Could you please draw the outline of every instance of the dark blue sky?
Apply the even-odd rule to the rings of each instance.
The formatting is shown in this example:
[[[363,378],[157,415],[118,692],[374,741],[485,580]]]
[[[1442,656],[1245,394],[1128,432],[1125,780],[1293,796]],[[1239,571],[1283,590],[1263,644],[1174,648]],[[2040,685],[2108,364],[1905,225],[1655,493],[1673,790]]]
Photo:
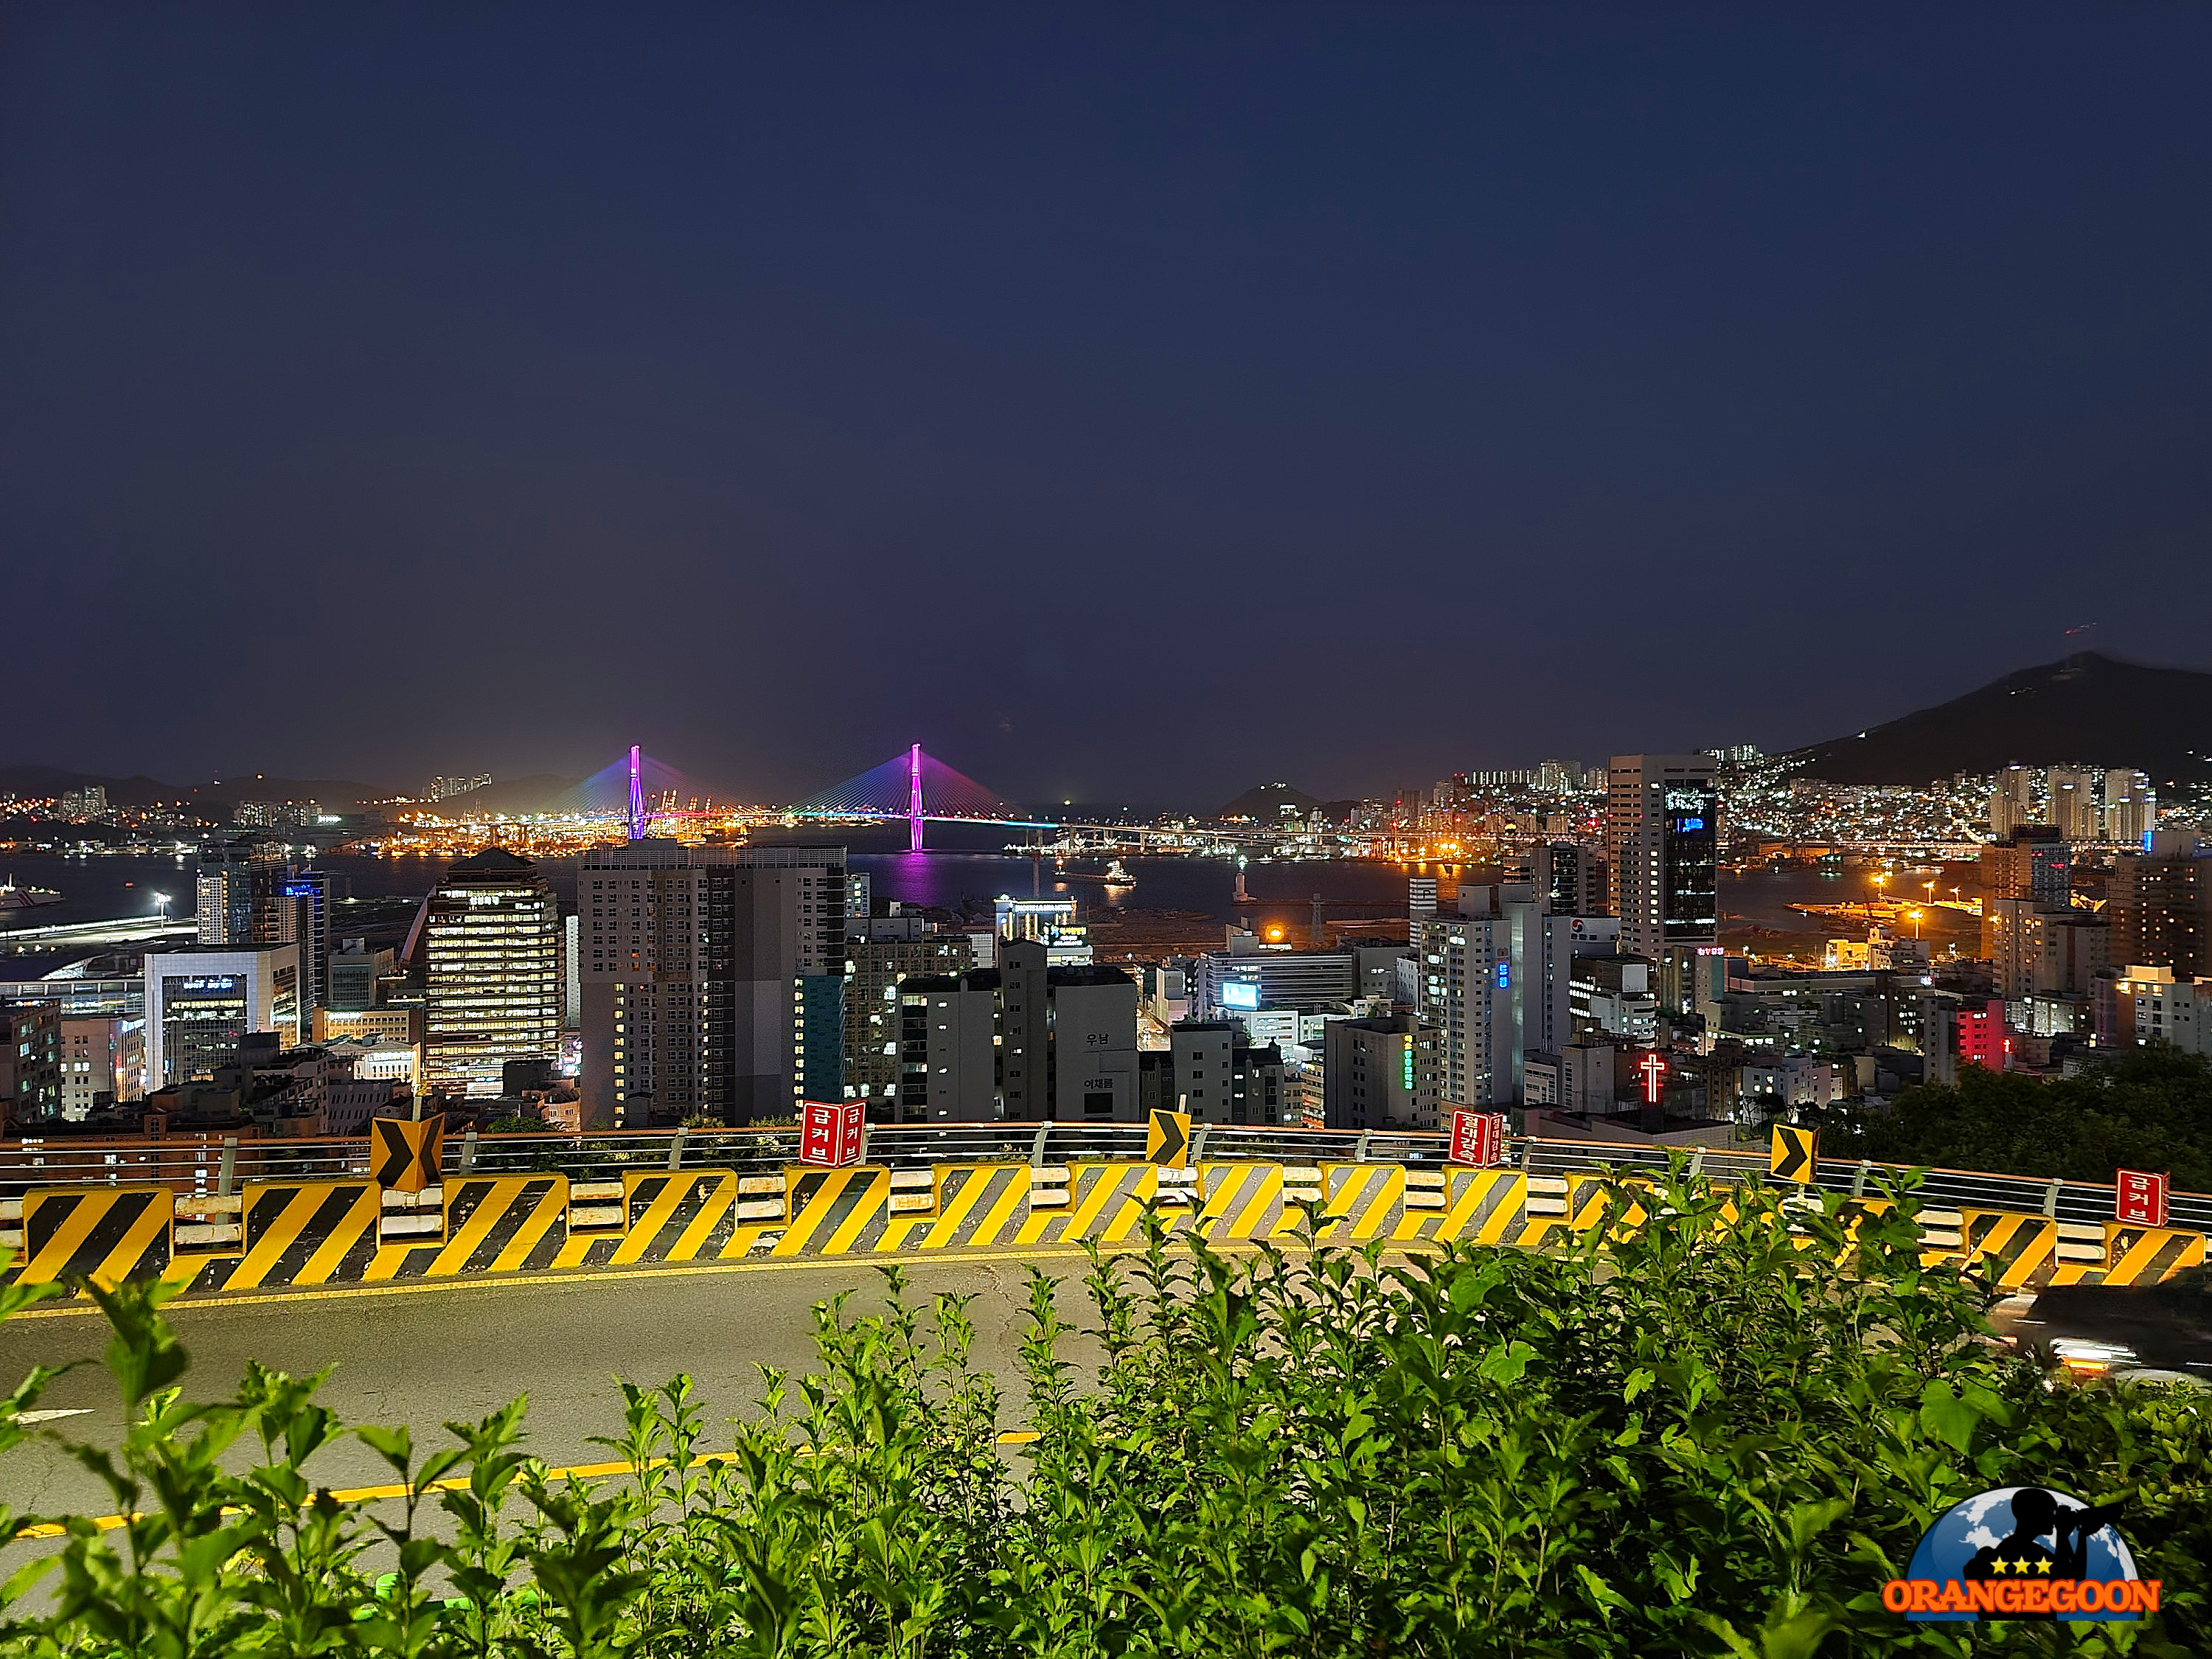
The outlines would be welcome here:
[[[405,782],[437,769],[587,772],[634,738],[713,786],[774,799],[863,769],[911,738],[1012,795],[1212,802],[1267,777],[1351,793],[1560,753],[1825,738],[2065,652],[2067,627],[2111,653],[2212,668],[2212,10],[2199,7],[1486,9],[1448,7],[105,8],[74,3],[0,15],[0,550],[6,556],[6,758],[185,778],[246,769]]]

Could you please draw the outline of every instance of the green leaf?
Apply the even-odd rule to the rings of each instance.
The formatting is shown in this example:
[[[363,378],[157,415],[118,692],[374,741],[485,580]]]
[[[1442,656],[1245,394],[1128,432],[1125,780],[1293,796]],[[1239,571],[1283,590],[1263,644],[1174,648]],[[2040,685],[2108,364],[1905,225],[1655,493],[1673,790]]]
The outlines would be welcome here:
[[[1923,1392],[1919,1419],[1923,1431],[1963,1455],[1970,1450],[1975,1432],[1983,1415],[1972,1403],[1954,1391],[1949,1383],[1941,1380],[1929,1383]]]
[[[1478,1369],[1480,1375],[1493,1382],[1510,1384],[1520,1381],[1531,1361],[1536,1358],[1536,1350],[1527,1342],[1514,1340],[1496,1344],[1486,1353]]]

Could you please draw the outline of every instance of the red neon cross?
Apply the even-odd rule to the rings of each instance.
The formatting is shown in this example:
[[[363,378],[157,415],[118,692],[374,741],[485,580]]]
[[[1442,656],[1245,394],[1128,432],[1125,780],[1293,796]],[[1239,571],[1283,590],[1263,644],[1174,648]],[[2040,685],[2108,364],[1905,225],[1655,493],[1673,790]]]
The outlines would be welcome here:
[[[1660,1101],[1661,1081],[1668,1071],[1667,1062],[1656,1052],[1648,1053],[1644,1060],[1638,1063],[1638,1069],[1644,1073],[1646,1097],[1649,1103],[1656,1104]]]

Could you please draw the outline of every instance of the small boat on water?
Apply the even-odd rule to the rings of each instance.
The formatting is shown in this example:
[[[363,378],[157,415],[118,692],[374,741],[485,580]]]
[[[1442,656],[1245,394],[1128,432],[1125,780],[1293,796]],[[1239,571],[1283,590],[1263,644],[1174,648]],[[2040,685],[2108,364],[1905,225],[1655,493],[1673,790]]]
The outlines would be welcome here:
[[[1127,871],[1122,860],[1115,859],[1110,860],[1103,875],[1103,881],[1107,885],[1130,887],[1135,884],[1133,877]]]
[[[24,909],[62,902],[65,896],[58,891],[36,886],[21,887],[16,885],[11,874],[4,883],[0,883],[0,910]]]

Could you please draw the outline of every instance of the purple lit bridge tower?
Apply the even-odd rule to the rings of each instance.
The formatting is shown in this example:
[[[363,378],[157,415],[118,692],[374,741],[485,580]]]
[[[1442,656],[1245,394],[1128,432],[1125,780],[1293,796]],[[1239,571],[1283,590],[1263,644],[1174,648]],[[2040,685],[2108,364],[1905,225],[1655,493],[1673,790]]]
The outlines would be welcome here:
[[[1022,819],[1018,808],[981,785],[928,755],[917,742],[907,750],[871,770],[792,806],[793,817],[907,822],[910,852],[924,851],[924,825],[928,823],[970,823],[1043,830],[1061,828],[1058,823]]]

